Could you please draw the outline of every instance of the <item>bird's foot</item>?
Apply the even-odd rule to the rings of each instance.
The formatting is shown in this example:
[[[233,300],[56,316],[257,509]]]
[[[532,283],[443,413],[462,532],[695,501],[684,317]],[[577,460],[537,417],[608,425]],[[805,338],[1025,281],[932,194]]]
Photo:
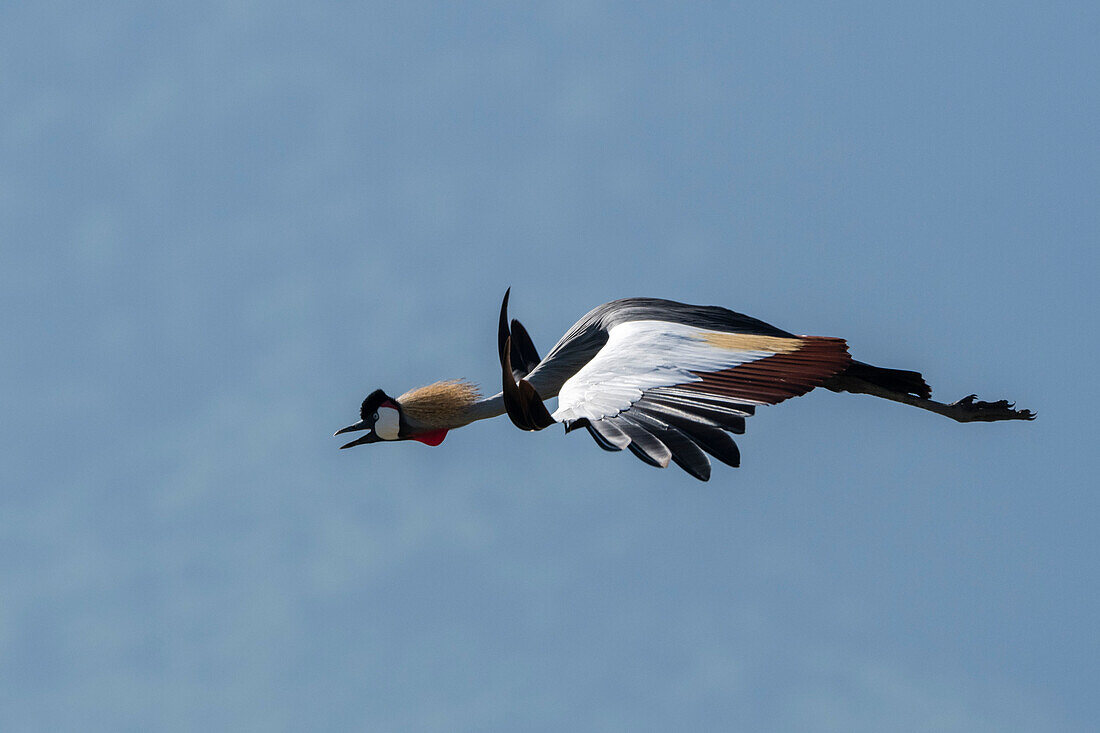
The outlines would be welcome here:
[[[995,402],[978,401],[975,394],[971,394],[947,406],[951,411],[951,417],[960,422],[981,421],[1024,420],[1033,420],[1037,415],[1028,409],[1014,409],[1015,404],[1006,400],[999,400]]]

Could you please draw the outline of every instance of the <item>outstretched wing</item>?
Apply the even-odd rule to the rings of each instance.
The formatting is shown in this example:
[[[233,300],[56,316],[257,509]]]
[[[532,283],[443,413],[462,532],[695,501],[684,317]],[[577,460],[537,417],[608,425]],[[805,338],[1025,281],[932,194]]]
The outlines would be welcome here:
[[[607,330],[607,341],[592,359],[562,384],[553,418],[571,430],[584,426],[603,449],[619,451],[626,447],[646,463],[665,468],[671,460],[696,478],[708,480],[711,465],[705,452],[732,466],[740,465],[738,448],[726,432],[743,433],[745,417],[752,415],[756,405],[772,405],[791,397],[803,395],[852,363],[844,340],[835,338],[778,336],[731,332],[660,320],[637,320],[618,323]]]

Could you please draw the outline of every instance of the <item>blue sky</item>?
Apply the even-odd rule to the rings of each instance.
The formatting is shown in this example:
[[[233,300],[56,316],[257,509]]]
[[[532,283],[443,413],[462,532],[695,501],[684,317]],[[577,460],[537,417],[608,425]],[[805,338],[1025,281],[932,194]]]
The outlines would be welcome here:
[[[0,259],[3,494],[0,515],[0,726],[5,730],[422,730],[1081,731],[1095,729],[1100,626],[1096,404],[1100,66],[1094,3],[919,4],[506,4],[86,4],[12,3],[0,10]],[[1007,397],[1041,413],[1033,424],[964,425],[872,398],[818,393],[759,412],[740,441],[743,468],[717,467],[709,484],[598,450],[584,434],[523,434],[501,419],[452,433],[442,446],[386,445],[339,452],[333,430],[352,421],[363,395],[456,376],[496,384],[495,315],[508,285],[513,309],[544,352],[590,306],[638,294],[727,306],[799,333],[846,337],[857,359],[922,371],[940,399]]]

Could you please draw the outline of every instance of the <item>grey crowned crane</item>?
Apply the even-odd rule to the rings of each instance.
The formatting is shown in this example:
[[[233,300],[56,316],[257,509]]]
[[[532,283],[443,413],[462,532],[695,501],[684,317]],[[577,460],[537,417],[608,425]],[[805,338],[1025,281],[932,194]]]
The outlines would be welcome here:
[[[474,385],[462,380],[445,381],[414,389],[394,399],[378,388],[361,403],[360,421],[336,432],[370,431],[341,448],[383,441],[413,440],[438,446],[449,430],[506,413],[519,429],[536,431],[561,422],[567,432],[584,427],[600,447],[610,451],[628,449],[647,464],[665,468],[671,460],[700,481],[709,479],[711,468],[707,454],[735,468],[740,462],[739,450],[728,433],[740,434],[757,406],[773,405],[821,386],[836,392],[868,394],[922,408],[961,422],[1034,419],[1035,415],[1006,401],[983,402],[970,395],[949,405],[931,400],[931,390],[919,373],[873,366],[851,359],[844,339],[813,336],[797,336],[756,319],[719,307],[690,305],[661,299],[630,298],[599,305],[574,324],[544,358],[540,358],[526,329],[516,320],[508,320],[506,291],[499,315],[498,346],[502,375],[502,392],[484,399]],[[557,396],[558,409],[551,415],[542,400]]]

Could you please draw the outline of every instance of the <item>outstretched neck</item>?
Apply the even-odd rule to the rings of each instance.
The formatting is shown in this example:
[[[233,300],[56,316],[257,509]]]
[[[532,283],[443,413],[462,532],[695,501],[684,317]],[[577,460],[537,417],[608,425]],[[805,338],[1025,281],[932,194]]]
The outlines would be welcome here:
[[[496,417],[506,413],[502,392],[495,395],[487,398],[483,398],[472,404],[465,410],[464,420],[460,425],[465,425],[480,420]]]

